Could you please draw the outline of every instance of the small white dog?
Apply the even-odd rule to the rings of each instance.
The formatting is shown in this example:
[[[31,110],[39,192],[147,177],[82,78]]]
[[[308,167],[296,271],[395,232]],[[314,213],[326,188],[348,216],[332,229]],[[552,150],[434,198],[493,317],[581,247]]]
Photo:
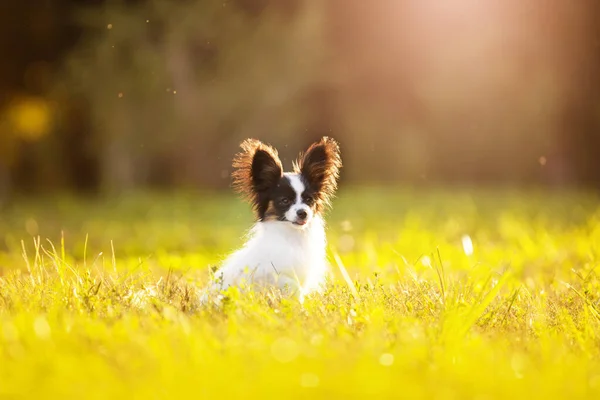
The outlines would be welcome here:
[[[293,172],[284,173],[281,162],[275,149],[254,139],[248,139],[241,144],[242,150],[234,159],[233,185],[252,205],[258,219],[251,231],[247,241],[243,247],[229,256],[215,273],[212,283],[202,297],[202,302],[206,302],[209,296],[231,286],[248,286],[254,289],[279,288],[303,302],[304,296],[321,288],[327,272],[325,225],[322,214],[336,191],[341,161],[339,146],[334,139],[325,137],[308,148],[293,165]]]

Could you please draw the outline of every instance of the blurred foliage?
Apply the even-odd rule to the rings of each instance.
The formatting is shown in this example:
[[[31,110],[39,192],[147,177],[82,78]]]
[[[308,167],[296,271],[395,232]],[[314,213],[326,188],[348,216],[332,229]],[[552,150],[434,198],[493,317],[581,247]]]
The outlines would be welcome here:
[[[300,2],[292,15],[284,8],[273,6],[262,9],[259,14],[242,8],[243,2],[178,2],[155,0],[131,6],[120,3],[108,4],[99,15],[96,9],[79,14],[83,23],[105,29],[93,42],[84,39],[68,60],[67,87],[78,91],[89,103],[93,132],[98,133],[94,143],[101,150],[100,163],[105,185],[119,189],[144,184],[155,179],[182,184],[199,183],[210,186],[221,185],[226,177],[232,151],[244,137],[263,137],[265,132],[274,132],[292,146],[297,142],[293,136],[310,120],[306,98],[319,83],[322,65],[321,8],[316,2]]]
[[[0,17],[0,50],[7,60],[0,68],[0,194],[7,189],[11,180],[17,189],[55,190],[59,188],[100,189],[116,192],[148,186],[223,188],[228,185],[230,162],[240,140],[253,136],[276,145],[287,167],[300,149],[324,134],[340,140],[345,163],[342,179],[355,182],[408,182],[422,184],[449,182],[540,184],[600,183],[600,120],[598,116],[600,49],[595,39],[599,34],[600,7],[597,2],[562,2],[548,8],[543,0],[484,3],[468,0],[453,7],[425,2],[390,2],[366,3],[337,0],[229,0],[224,2],[148,0],[57,0],[38,6],[37,0],[2,3]]]

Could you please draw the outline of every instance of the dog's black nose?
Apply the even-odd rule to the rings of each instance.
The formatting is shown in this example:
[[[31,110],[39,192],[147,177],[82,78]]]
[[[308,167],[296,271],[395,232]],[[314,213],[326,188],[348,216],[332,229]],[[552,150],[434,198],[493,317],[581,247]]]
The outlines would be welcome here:
[[[307,217],[307,212],[304,210],[298,210],[297,212],[297,216],[301,219],[306,219]]]

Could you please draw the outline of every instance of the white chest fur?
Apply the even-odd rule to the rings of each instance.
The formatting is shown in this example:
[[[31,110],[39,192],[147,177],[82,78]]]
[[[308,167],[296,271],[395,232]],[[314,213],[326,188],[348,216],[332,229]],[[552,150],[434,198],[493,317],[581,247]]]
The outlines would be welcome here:
[[[248,284],[257,289],[273,286],[290,291],[301,299],[305,295],[318,289],[324,281],[327,267],[325,247],[326,241],[324,222],[319,216],[315,216],[304,229],[298,229],[289,222],[285,221],[274,221],[258,222],[253,228],[250,233],[249,239],[244,246],[229,257],[215,274],[216,283],[213,287],[225,289],[233,285]]]

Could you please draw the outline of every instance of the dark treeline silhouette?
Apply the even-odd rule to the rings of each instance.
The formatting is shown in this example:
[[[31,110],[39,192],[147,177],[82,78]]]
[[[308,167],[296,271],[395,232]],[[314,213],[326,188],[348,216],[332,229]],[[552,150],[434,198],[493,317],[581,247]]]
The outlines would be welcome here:
[[[68,189],[118,191],[149,186],[215,188],[227,187],[231,159],[242,139],[254,136],[280,147],[284,163],[291,163],[291,155],[322,135],[331,135],[341,141],[345,164],[343,179],[350,182],[471,183],[501,183],[600,186],[600,6],[597,1],[559,2],[506,0],[502,2],[461,1],[453,6],[428,2],[395,2],[272,0],[183,1],[24,0],[0,4],[0,188],[0,192]]]

